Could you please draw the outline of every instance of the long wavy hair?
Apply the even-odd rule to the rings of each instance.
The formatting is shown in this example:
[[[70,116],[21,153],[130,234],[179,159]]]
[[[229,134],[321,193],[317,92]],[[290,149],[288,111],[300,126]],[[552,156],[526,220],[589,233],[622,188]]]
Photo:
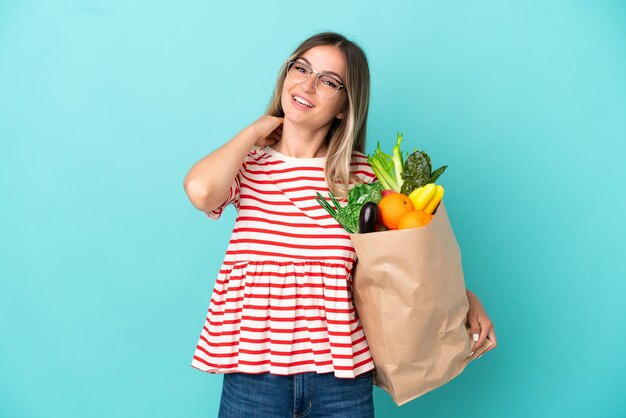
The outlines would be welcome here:
[[[342,52],[346,62],[347,72],[345,81],[347,97],[346,112],[343,118],[334,120],[326,136],[327,156],[325,166],[325,178],[331,191],[340,198],[346,198],[350,182],[358,182],[357,178],[351,174],[352,155],[354,150],[364,153],[366,138],[366,128],[369,104],[370,78],[369,68],[366,56],[362,49],[356,44],[338,33],[326,32],[314,35],[302,42],[289,57],[282,66],[278,76],[273,96],[267,109],[267,114],[278,117],[285,117],[281,102],[282,89],[287,73],[287,63],[300,57],[309,50],[318,46],[335,46]]]

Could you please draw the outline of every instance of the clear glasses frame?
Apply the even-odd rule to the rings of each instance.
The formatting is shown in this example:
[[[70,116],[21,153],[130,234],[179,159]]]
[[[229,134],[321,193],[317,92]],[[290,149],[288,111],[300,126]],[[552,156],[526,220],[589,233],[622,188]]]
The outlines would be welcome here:
[[[309,79],[311,74],[315,74],[317,78],[315,84],[316,90],[321,94],[326,97],[331,97],[337,94],[341,89],[346,90],[346,86],[342,83],[335,77],[329,74],[323,72],[321,73],[314,71],[310,66],[305,63],[301,61],[294,60],[287,63],[286,73],[288,78],[298,83],[302,83]],[[337,83],[338,86],[333,93],[329,95],[323,94],[321,90],[317,87],[321,77],[328,77]],[[297,64],[303,67],[307,70],[305,78],[302,80],[295,80],[289,76],[289,72],[294,64]]]

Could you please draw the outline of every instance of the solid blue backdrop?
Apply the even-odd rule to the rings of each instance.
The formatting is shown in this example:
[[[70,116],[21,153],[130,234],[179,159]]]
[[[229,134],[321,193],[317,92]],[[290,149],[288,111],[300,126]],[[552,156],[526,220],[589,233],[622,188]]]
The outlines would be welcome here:
[[[222,379],[189,366],[235,217],[233,207],[216,223],[190,205],[181,185],[188,168],[265,112],[280,64],[302,39],[322,30],[336,30],[357,41],[367,52],[373,77],[367,148],[371,153],[378,139],[390,150],[398,130],[404,133],[406,149],[427,149],[435,166],[450,165],[440,182],[446,186],[446,205],[463,253],[467,286],[478,294],[495,324],[499,346],[446,385],[398,408],[383,390],[374,389],[378,417],[617,417],[626,415],[623,393],[624,359],[626,197],[621,185],[626,178],[626,7],[624,1],[435,1],[369,3],[360,1],[276,2],[33,1],[3,0],[0,11],[0,416],[9,418],[60,417],[216,417]]]

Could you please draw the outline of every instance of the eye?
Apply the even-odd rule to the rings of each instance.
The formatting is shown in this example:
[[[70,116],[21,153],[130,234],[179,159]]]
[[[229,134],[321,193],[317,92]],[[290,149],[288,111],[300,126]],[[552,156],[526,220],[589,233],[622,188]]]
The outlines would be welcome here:
[[[295,65],[294,63],[294,69],[295,67],[296,71],[303,73],[307,73],[307,68],[301,65],[296,63]]]
[[[323,76],[322,81],[324,84],[336,89],[339,85],[336,81],[331,78],[325,77],[324,78]]]

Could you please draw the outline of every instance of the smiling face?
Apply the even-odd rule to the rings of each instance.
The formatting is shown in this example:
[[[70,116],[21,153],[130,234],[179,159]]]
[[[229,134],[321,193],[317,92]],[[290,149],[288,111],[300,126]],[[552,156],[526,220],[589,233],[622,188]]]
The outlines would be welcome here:
[[[284,82],[281,95],[281,103],[286,119],[296,125],[300,125],[309,129],[319,129],[323,127],[329,127],[336,118],[342,118],[347,110],[347,96],[344,88],[331,97],[325,97],[317,92],[316,85],[317,75],[313,73],[304,81],[299,83],[291,80],[287,77]],[[341,82],[345,84],[346,76],[346,62],[342,53],[337,47],[325,45],[315,47],[307,51],[298,57],[298,61],[305,63],[315,71],[319,73],[330,73]]]

